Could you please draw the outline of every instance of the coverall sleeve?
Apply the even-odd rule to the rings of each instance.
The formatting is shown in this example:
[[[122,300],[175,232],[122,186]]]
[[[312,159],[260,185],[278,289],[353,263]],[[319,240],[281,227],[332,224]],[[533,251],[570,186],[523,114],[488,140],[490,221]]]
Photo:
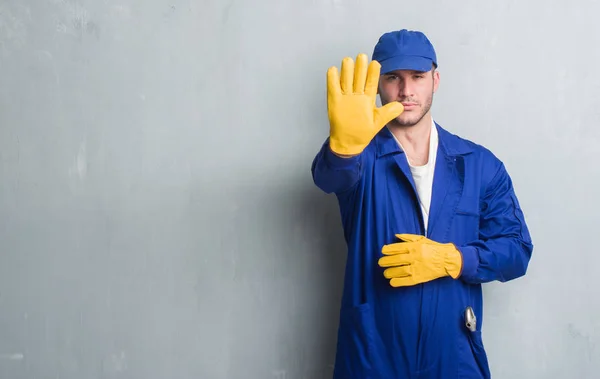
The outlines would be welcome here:
[[[501,282],[505,282],[525,275],[532,254],[533,246],[529,231],[511,181],[504,165],[500,163],[499,168],[487,187],[482,200],[480,219],[479,239],[464,246],[457,246],[463,256],[463,269],[460,277],[463,281],[471,283],[483,283],[496,280]]]
[[[364,152],[359,155],[348,158],[343,158],[336,155],[329,149],[329,137],[322,146],[313,161],[311,169],[313,180],[317,187],[327,193],[334,193],[338,194],[350,189],[359,181],[361,174],[361,163]]]

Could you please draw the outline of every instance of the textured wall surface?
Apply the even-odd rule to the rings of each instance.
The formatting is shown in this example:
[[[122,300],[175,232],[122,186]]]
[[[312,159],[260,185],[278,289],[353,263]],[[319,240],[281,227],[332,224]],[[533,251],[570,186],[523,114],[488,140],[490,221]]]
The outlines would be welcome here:
[[[101,0],[0,0],[0,379],[77,379],[100,378],[157,379],[320,379],[331,378],[345,250],[335,198],[319,192],[310,180],[310,162],[328,133],[325,96],[326,68],[360,52],[370,53],[380,33],[405,27],[425,31],[437,48],[442,82],[433,103],[433,116],[444,128],[491,148],[507,165],[531,228],[535,249],[528,276],[510,283],[485,285],[484,339],[495,378],[596,378],[600,369],[600,304],[597,248],[600,169],[595,162],[600,151],[600,76],[593,66],[600,56],[600,27],[595,18],[600,6],[592,1],[424,1],[418,2],[338,0],[321,1]]]

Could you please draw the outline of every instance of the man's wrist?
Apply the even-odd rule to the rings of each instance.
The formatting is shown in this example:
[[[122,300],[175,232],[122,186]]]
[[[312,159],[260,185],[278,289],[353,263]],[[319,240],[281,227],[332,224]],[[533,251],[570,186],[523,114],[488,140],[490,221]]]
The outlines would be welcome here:
[[[331,147],[331,143],[328,144],[330,152],[340,158],[347,159],[355,157],[359,155],[361,154],[354,154],[350,155],[346,154],[340,154],[334,151]]]
[[[457,251],[461,253],[462,263],[461,271],[459,277],[471,278],[475,276],[476,274],[479,263],[479,257],[477,248],[473,246],[456,246]]]
[[[341,155],[332,150],[330,146],[328,146],[326,151],[325,158],[326,162],[328,163],[329,167],[336,169],[345,169],[354,167],[359,162],[360,158],[360,154],[354,155]]]
[[[455,245],[452,244],[448,244],[448,249],[446,255],[446,271],[452,278],[457,279],[461,275],[464,262],[463,263],[463,258],[461,252],[457,249]]]

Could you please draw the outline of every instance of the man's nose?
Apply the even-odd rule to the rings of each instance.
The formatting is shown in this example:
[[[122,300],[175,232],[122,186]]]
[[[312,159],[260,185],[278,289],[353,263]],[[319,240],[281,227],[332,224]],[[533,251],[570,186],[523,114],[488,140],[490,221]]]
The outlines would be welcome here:
[[[403,98],[410,97],[412,94],[411,87],[407,81],[401,81],[399,85],[398,91],[398,95]]]

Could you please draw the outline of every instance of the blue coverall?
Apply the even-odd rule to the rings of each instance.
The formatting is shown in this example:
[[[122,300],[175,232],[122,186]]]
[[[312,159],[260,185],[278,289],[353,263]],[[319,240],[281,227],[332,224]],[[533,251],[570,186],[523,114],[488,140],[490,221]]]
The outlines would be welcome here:
[[[338,200],[348,251],[340,316],[334,379],[453,379],[490,378],[490,371],[481,335],[483,314],[482,283],[496,280],[502,282],[524,276],[534,247],[510,178],[502,162],[484,147],[450,133],[436,123],[439,139],[427,236],[435,242],[453,242],[463,255],[463,270],[458,280],[447,277],[409,287],[392,287],[377,264],[383,245],[399,242],[394,235],[400,233],[424,234],[423,220],[415,186],[406,157],[388,128],[384,127],[359,156],[348,158],[337,157],[330,151],[327,139],[313,161],[311,169],[315,184],[326,193],[335,193]],[[477,318],[476,332],[471,332],[465,325],[465,309],[471,306]]]

